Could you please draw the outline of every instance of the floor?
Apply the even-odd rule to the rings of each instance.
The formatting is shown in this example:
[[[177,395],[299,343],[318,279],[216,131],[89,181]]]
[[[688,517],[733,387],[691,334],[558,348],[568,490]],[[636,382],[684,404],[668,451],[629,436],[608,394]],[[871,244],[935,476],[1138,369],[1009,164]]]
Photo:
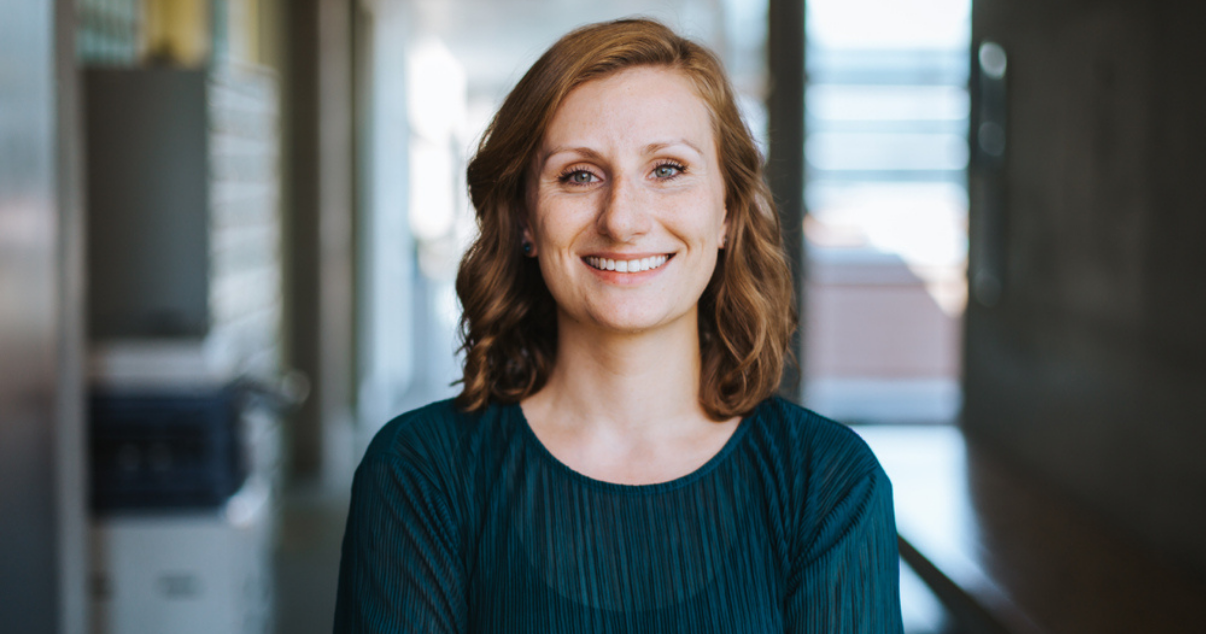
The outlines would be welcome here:
[[[1200,633],[1206,618],[1206,581],[1193,574],[1186,562],[1167,559],[1100,518],[1095,512],[996,453],[993,447],[950,426],[860,426],[855,429],[869,443],[893,483],[898,534],[908,542],[904,554],[923,567],[963,617],[996,631],[1054,634]]]
[[[282,506],[278,549],[276,557],[276,632],[283,634],[329,634],[332,630],[341,543],[349,501],[348,496],[328,493],[316,487],[297,487],[286,494]]]

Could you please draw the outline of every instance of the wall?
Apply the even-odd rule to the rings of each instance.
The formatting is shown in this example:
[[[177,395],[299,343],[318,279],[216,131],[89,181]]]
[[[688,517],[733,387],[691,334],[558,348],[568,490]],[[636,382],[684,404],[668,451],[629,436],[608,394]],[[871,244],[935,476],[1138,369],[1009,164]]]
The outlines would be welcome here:
[[[1206,97],[1199,73],[1206,63],[1198,32],[1206,17],[1202,4],[1181,0],[1136,3],[1119,0],[980,0],[973,5],[973,38],[999,41],[1008,53],[1007,145],[1003,172],[992,172],[982,159],[972,167],[972,270],[993,247],[1002,249],[1003,290],[998,303],[971,300],[966,320],[964,425],[968,434],[992,444],[1022,468],[1068,493],[1105,520],[1189,568],[1206,574],[1206,459],[1206,281],[1206,251],[1198,245],[1206,235],[1206,192],[1201,185],[1206,159],[1199,146],[1206,138]],[[992,226],[987,248],[974,240],[978,228]]]
[[[68,0],[47,3],[1,0],[0,9],[0,125],[0,301],[0,508],[5,518],[0,523],[0,618],[4,631],[35,633],[83,632],[86,624],[84,459],[82,418],[83,248],[79,192],[77,77],[75,73],[73,3]]]
[[[285,305],[288,333],[289,365],[307,374],[314,388],[292,424],[291,455],[294,476],[318,478],[331,458],[323,453],[334,449],[325,441],[342,429],[351,432],[353,398],[353,202],[353,133],[351,11],[349,0],[301,0],[289,4],[284,13],[284,69],[282,85],[285,107],[282,132],[288,139],[281,167],[286,188],[282,195],[286,274]]]

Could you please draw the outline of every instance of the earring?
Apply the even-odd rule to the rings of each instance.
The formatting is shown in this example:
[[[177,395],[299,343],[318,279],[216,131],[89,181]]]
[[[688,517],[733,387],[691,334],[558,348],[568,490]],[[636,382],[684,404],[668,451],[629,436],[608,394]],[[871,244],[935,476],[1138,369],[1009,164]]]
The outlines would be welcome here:
[[[525,256],[531,256],[533,249],[533,245],[530,241],[524,240],[522,244],[522,250]]]

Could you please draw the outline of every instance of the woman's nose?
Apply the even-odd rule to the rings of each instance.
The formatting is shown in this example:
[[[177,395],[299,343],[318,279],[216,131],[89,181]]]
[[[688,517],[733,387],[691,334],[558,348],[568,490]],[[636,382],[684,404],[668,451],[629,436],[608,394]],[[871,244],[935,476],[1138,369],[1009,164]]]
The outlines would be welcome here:
[[[597,229],[600,234],[607,236],[617,242],[629,242],[634,238],[649,231],[651,220],[647,197],[643,195],[639,184],[628,177],[615,177],[597,219]]]

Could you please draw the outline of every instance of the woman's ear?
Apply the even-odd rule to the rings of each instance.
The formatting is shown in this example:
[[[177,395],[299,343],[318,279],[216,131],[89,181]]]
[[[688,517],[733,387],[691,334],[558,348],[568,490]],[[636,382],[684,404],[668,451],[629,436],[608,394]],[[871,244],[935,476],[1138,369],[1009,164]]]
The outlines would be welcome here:
[[[729,226],[729,216],[727,208],[725,210],[725,219],[722,225],[719,240],[719,248],[724,249],[727,245],[727,241]]]
[[[525,224],[521,232],[521,249],[523,254],[528,257],[537,257],[537,250],[530,230],[525,223]]]

